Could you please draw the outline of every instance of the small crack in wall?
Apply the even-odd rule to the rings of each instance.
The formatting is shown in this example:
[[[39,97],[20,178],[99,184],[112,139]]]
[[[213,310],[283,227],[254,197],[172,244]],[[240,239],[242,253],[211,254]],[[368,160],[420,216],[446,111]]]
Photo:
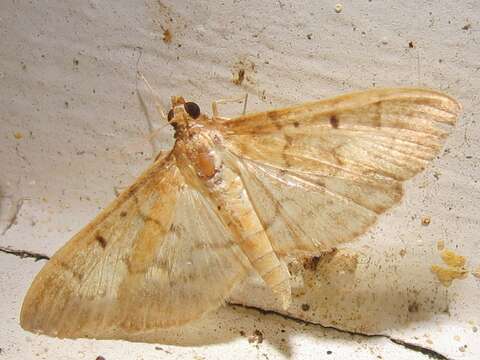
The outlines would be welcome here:
[[[276,315],[299,323],[318,326],[324,329],[333,330],[353,336],[358,336],[366,338],[384,338],[396,344],[404,347],[410,350],[422,353],[432,359],[439,360],[454,360],[432,349],[428,348],[399,339],[390,336],[385,334],[371,334],[346,330],[329,325],[325,325],[301,319],[272,310],[266,310],[256,307],[237,303],[227,302],[228,305],[232,306],[236,306],[257,311],[265,315]]]
[[[51,258],[50,257],[44,254],[29,251],[23,250],[13,249],[9,247],[6,247],[0,246],[0,252],[1,252],[17,256],[23,259],[24,258],[32,258],[36,261],[43,260],[48,260]]]

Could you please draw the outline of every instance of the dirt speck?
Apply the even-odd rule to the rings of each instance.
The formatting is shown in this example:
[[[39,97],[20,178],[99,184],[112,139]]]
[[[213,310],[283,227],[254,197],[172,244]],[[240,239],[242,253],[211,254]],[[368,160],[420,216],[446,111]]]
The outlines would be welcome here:
[[[471,28],[471,24],[469,23],[468,23],[462,27],[463,28],[461,29],[466,31],[470,29]]]
[[[339,3],[338,2],[335,6],[335,12],[337,13],[341,13],[343,9],[343,5]]]
[[[413,41],[410,41],[408,44],[409,48],[415,48],[415,45]]]
[[[301,305],[301,309],[304,311],[309,311],[310,309],[310,305],[305,303]]]
[[[411,313],[417,313],[419,310],[419,305],[418,303],[414,301],[415,302],[409,303],[408,308],[408,312]]]
[[[239,60],[234,64],[232,68],[232,72],[233,76],[232,81],[235,85],[241,85],[245,83],[248,83],[252,85],[255,84],[254,75],[256,72],[256,67],[254,62],[248,59],[244,58]]]
[[[163,30],[163,39],[162,39],[164,43],[169,44],[172,42],[173,35],[171,31],[170,30],[166,28],[162,28]]]
[[[405,249],[401,249],[399,253],[400,256],[403,257],[406,255],[406,250]]]
[[[423,226],[427,226],[430,225],[431,221],[431,218],[427,216],[424,216],[423,218],[422,216],[421,223]]]
[[[232,81],[235,85],[241,85],[245,78],[245,70],[243,69],[239,69],[235,77],[235,74],[234,77]]]
[[[95,360],[107,360],[102,356],[97,356]]]
[[[157,346],[156,345],[155,350],[157,350],[161,351],[167,354],[171,354],[173,353],[159,346]]]
[[[15,132],[14,134],[14,138],[18,140],[22,139],[23,138],[23,134],[20,132]]]
[[[263,334],[261,331],[257,330],[255,330],[253,334],[254,335],[249,336],[248,341],[250,343],[254,343],[259,344],[263,342]]]
[[[480,265],[476,270],[472,271],[472,275],[475,276],[475,277],[480,279]]]

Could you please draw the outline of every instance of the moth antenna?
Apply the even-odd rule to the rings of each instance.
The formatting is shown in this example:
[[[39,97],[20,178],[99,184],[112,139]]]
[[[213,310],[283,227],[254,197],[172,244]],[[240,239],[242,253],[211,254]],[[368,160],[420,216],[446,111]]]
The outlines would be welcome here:
[[[144,82],[151,93],[154,99],[156,110],[157,110],[164,121],[168,121],[167,119],[165,110],[159,99],[161,98],[158,94],[149,83],[148,81],[143,74],[139,70],[137,73]]]

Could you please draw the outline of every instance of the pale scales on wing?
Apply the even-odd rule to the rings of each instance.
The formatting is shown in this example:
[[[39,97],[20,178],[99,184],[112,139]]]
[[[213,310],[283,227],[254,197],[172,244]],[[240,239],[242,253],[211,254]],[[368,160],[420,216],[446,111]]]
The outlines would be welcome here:
[[[203,115],[196,104],[174,97],[168,120],[175,130],[175,146],[169,154],[159,159],[109,206],[54,255],[34,280],[22,307],[21,324],[24,329],[60,337],[88,337],[121,338],[155,329],[180,325],[198,318],[221,305],[232,289],[253,271],[258,273],[287,307],[290,300],[289,275],[282,258],[300,253],[317,254],[329,250],[338,243],[352,240],[374,223],[378,215],[399,201],[402,195],[402,182],[422,170],[439,151],[447,133],[439,124],[453,125],[461,109],[455,100],[437,92],[420,89],[375,89],[273,111],[245,115],[229,120]]]

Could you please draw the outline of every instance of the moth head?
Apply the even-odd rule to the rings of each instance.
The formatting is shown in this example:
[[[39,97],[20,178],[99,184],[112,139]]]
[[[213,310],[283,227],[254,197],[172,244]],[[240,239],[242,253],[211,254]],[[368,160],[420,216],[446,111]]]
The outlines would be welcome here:
[[[174,96],[172,99],[172,107],[168,113],[167,119],[174,127],[180,124],[186,124],[199,118],[201,114],[200,108],[196,103],[192,102],[188,102],[182,97],[178,97]]]

